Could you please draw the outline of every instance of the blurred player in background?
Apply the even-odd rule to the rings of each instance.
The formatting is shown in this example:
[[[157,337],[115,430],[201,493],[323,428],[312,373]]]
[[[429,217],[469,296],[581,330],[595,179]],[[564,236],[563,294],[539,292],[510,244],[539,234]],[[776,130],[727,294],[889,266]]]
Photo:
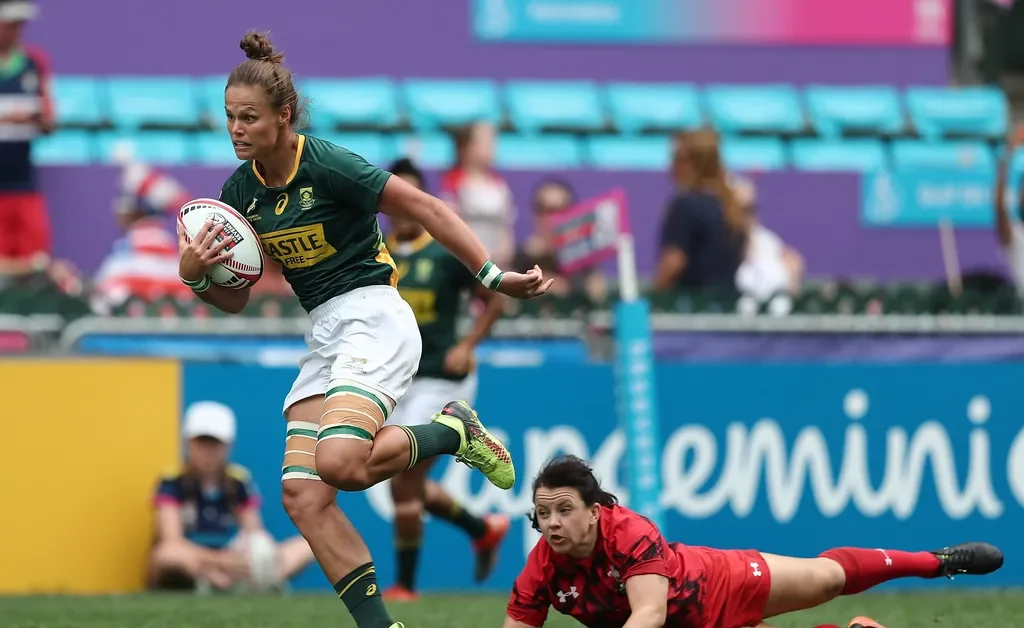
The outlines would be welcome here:
[[[31,0],[0,0],[0,274],[21,274],[44,269],[49,265],[51,250],[50,225],[43,196],[38,190],[35,170],[31,158],[31,141],[39,135],[51,132],[54,124],[50,66],[47,57],[39,50],[22,44],[23,26],[37,15],[37,5]]]
[[[444,203],[339,146],[294,131],[302,109],[290,73],[266,36],[249,32],[240,44],[248,59],[231,71],[225,91],[226,122],[236,156],[245,161],[222,187],[220,198],[247,218],[260,237],[264,251],[283,266],[285,277],[311,318],[312,328],[307,338],[309,353],[300,360],[300,372],[284,403],[287,428],[282,480],[284,508],[313,549],[318,561],[359,628],[395,627],[382,601],[370,552],[360,535],[337,507],[337,490],[360,491],[392,477],[431,457],[447,454],[484,473],[490,482],[505,491],[515,484],[515,470],[507,449],[485,429],[474,410],[462,401],[450,402],[425,425],[385,426],[386,420],[407,390],[418,367],[422,349],[415,315],[396,290],[397,271],[379,228],[376,212],[416,221],[466,265],[486,288],[522,299],[542,295],[550,285],[538,267],[526,273],[502,272],[473,232]],[[181,234],[179,275],[204,301],[226,312],[240,313],[249,301],[250,289],[234,290],[210,283],[208,267],[230,257],[230,238],[219,236],[223,226],[210,223],[190,243]]]
[[[764,554],[751,550],[722,550],[667,542],[651,521],[618,504],[615,496],[603,490],[586,462],[571,455],[551,461],[534,479],[532,525],[543,535],[527,559],[527,564],[515,582],[508,604],[504,628],[543,627],[550,607],[593,628],[740,628],[747,627],[770,628],[761,621],[778,615],[816,607],[840,595],[857,594],[889,580],[911,577],[930,579],[957,574],[988,574],[1003,566],[1002,552],[985,543],[968,543],[934,551],[912,552],[878,549],[836,548],[810,559]],[[858,617],[864,627],[874,623]]]
[[[411,306],[419,324],[423,350],[418,371],[404,398],[395,408],[390,421],[397,425],[413,426],[427,423],[437,408],[454,399],[474,404],[477,387],[474,354],[476,345],[486,337],[502,312],[502,300],[498,294],[483,287],[467,268],[431,237],[420,224],[405,218],[392,218],[388,245],[398,269],[400,294]],[[407,602],[415,599],[415,578],[423,532],[424,510],[459,527],[471,537],[476,554],[475,579],[482,582],[495,567],[498,546],[508,531],[508,516],[492,514],[480,517],[468,512],[436,483],[426,478],[435,459],[429,459],[392,478],[390,487],[395,504],[395,525],[397,556],[397,584],[385,591],[384,598]],[[457,326],[464,298],[476,296],[486,304],[467,336],[458,339]],[[423,173],[408,159],[402,159],[391,166],[390,171],[420,189],[424,189]]]
[[[276,545],[264,528],[259,511],[261,504],[258,491],[248,471],[239,465],[229,463],[229,452],[236,436],[236,421],[232,410],[220,403],[204,401],[192,404],[185,415],[183,432],[187,442],[187,459],[182,469],[166,476],[160,482],[155,499],[157,514],[157,535],[149,569],[151,586],[160,589],[208,589],[223,591],[254,584],[262,589],[280,586],[314,559],[305,539],[298,536]],[[269,547],[264,557],[254,550],[264,544]]]

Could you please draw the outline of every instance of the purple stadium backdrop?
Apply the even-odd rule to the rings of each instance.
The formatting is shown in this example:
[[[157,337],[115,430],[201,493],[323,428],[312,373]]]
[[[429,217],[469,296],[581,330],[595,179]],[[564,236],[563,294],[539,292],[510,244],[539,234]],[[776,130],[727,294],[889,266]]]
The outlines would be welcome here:
[[[941,276],[943,269],[938,232],[933,229],[883,230],[862,228],[859,219],[859,176],[832,174],[766,173],[756,177],[761,203],[760,213],[762,221],[781,234],[805,255],[810,273],[906,278]],[[120,181],[119,171],[114,167],[46,168],[42,171],[43,184],[48,191],[55,228],[55,250],[71,259],[88,271],[95,268],[118,233],[110,207]],[[652,268],[659,217],[671,191],[666,177],[661,174],[576,172],[565,176],[583,196],[604,192],[617,184],[628,190],[632,225],[637,241],[639,270],[645,274]],[[992,231],[973,229],[957,233],[961,264],[966,268],[981,266],[1000,267]],[[231,170],[192,167],[168,169],[197,196],[215,196]],[[529,232],[531,227],[527,201],[532,187],[544,172],[518,172],[507,174],[521,209],[518,230],[521,235]],[[83,213],[99,217],[90,227],[90,237],[84,238],[81,217]]]
[[[841,47],[705,45],[566,46],[480,43],[471,36],[469,0],[337,2],[249,0],[242,11],[233,3],[184,0],[172,3],[124,3],[119,0],[98,0],[83,3],[43,0],[43,16],[30,28],[30,39],[47,49],[57,73],[138,74],[224,74],[243,58],[236,44],[247,28],[270,29],[297,75],[377,75],[438,77],[557,78],[763,82],[770,81],[850,83],[939,84],[947,80],[947,54],[942,47]],[[855,176],[787,174],[761,175],[759,192],[765,221],[805,253],[811,273],[874,274],[882,277],[939,276],[942,268],[937,235],[932,230],[863,230],[858,221],[859,190]],[[56,252],[80,264],[83,269],[94,269],[115,233],[108,205],[116,189],[116,171],[108,168],[45,168],[41,176],[54,219]],[[578,172],[569,176],[584,195],[624,184],[629,192],[638,239],[640,269],[651,268],[658,217],[669,193],[668,181],[656,174]],[[991,234],[977,231],[960,235],[961,259],[965,266],[997,264]],[[227,172],[189,168],[173,171],[199,195],[214,195]],[[520,206],[525,207],[536,173],[510,174]],[[82,213],[99,216],[93,237],[83,239],[80,224]],[[528,215],[519,226],[520,233],[529,231]]]

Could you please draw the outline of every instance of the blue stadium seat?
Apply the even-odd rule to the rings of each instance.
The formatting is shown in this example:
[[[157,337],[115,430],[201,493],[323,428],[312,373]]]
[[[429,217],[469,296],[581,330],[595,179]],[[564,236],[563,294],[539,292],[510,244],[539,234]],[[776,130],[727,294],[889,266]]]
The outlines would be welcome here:
[[[957,88],[935,87],[911,87],[906,90],[906,105],[911,121],[922,136],[931,140],[953,135],[964,135],[1000,139],[1006,135],[1008,110],[1006,99],[1000,90],[987,87],[967,87]]]
[[[501,135],[497,144],[496,167],[500,169],[522,170],[575,169],[582,166],[582,151],[579,143],[574,136],[563,135],[527,136],[515,135]]]
[[[116,127],[129,130],[148,125],[171,127],[196,127],[201,121],[198,96],[193,80],[187,77],[136,77],[120,76],[107,79],[106,85],[111,117]]]
[[[452,166],[455,160],[454,143],[449,135],[440,133],[424,133],[420,134],[399,135],[396,139],[396,157],[410,157],[419,168],[436,170],[446,169]]]
[[[764,85],[710,85],[704,91],[709,117],[717,129],[723,133],[774,133],[783,134],[799,132],[805,128],[805,118],[796,89],[791,85],[762,84]]]
[[[639,136],[635,137],[593,136],[586,139],[586,162],[589,167],[600,170],[643,170],[666,171],[671,163],[672,144],[668,137]]]
[[[100,126],[108,117],[106,113],[106,102],[95,78],[90,76],[57,75],[54,79],[54,95],[56,115],[56,120],[59,125],[90,126]]]
[[[991,171],[995,166],[995,156],[989,145],[982,141],[972,141],[966,140],[958,141],[898,140],[891,144],[891,158],[893,169],[902,170],[926,169],[980,170]]]
[[[219,129],[226,128],[224,102],[225,90],[228,76],[214,75],[197,79],[197,85],[201,114],[205,122]]]
[[[798,139],[793,141],[791,147],[791,157],[793,166],[798,170],[813,171],[844,171],[867,172],[885,168],[888,162],[883,143],[879,140],[863,138],[863,139],[832,140]]]
[[[405,107],[410,121],[415,128],[425,130],[434,130],[444,127],[462,125],[477,121],[500,123],[502,116],[498,88],[494,83],[488,80],[443,80],[409,79],[400,87]]]
[[[898,92],[892,86],[835,86],[813,85],[805,88],[804,93],[812,126],[822,135],[838,138],[846,131],[870,132],[880,135],[896,135],[904,132],[905,124]]]
[[[724,137],[721,142],[721,157],[729,169],[741,171],[769,171],[785,169],[789,165],[785,146],[781,139],[773,137]]]
[[[512,124],[520,131],[526,133],[545,130],[565,130],[596,131],[606,127],[606,119],[596,83],[589,81],[508,81],[505,85],[506,104]]]
[[[1018,148],[1013,155],[1010,162],[1010,172],[1009,174],[1011,182],[1016,181],[1019,177],[1024,176],[1024,148]]]
[[[192,152],[194,147],[189,133],[175,131],[152,131],[129,132],[125,131],[103,132],[96,134],[97,152],[100,162],[106,164],[114,163],[114,151],[121,141],[129,144],[135,157],[141,161],[161,166],[171,166],[186,165],[193,162],[195,157]]]
[[[634,133],[649,130],[662,130],[675,131],[695,128],[703,125],[704,117],[696,86],[687,84],[627,83],[613,82],[605,85],[605,93],[613,123],[621,132]]]
[[[237,167],[242,163],[234,152],[229,134],[223,130],[198,132],[191,138],[193,143],[192,153],[194,157],[194,163],[214,167]]]
[[[32,145],[32,159],[34,164],[40,166],[63,165],[89,165],[95,158],[95,146],[92,134],[86,131],[78,130],[61,130],[50,135],[37,138]]]
[[[386,135],[368,132],[352,132],[350,133],[332,133],[319,135],[324,139],[349,150],[359,155],[368,162],[382,168],[389,166],[396,153],[394,140]]]
[[[303,80],[298,86],[300,97],[309,99],[308,106],[310,125],[317,132],[334,130],[338,128],[391,128],[399,123],[401,117],[397,100],[397,90],[392,80],[384,77],[372,77],[353,79],[332,79],[320,78]]]

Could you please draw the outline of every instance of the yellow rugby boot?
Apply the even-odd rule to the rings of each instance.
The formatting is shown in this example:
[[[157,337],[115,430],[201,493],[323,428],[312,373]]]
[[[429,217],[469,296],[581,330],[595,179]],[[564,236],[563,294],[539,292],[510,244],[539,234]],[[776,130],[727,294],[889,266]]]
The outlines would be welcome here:
[[[489,433],[480,421],[477,412],[464,401],[450,401],[442,411],[433,415],[432,421],[447,426],[460,434],[460,447],[455,456],[458,461],[481,471],[493,485],[504,490],[512,488],[515,483],[515,469],[508,451],[500,441]]]

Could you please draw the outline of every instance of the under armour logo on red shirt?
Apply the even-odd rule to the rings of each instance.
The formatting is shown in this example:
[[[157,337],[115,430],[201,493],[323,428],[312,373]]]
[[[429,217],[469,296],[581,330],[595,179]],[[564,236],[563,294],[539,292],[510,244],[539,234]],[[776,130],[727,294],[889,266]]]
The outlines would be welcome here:
[[[566,603],[569,598],[571,597],[575,599],[579,597],[576,586],[571,586],[570,591],[566,593],[560,590],[557,594],[560,603]]]

